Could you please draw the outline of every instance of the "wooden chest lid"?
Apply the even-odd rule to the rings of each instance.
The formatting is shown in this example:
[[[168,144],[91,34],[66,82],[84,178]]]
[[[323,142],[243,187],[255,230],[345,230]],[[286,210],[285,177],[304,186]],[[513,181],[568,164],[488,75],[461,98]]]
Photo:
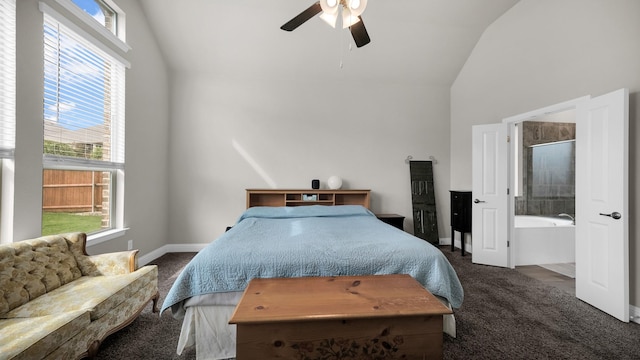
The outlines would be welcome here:
[[[445,306],[434,296],[409,275],[369,275],[363,276],[312,277],[296,278],[254,279],[249,283],[229,323],[238,324],[340,319],[351,319],[450,314],[451,310]]]

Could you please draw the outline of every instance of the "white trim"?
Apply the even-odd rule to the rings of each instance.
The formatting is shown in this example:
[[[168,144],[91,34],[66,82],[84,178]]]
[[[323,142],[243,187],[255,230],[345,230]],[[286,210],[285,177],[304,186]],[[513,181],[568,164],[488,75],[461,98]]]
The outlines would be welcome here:
[[[93,234],[87,235],[87,247],[93,246],[108,241],[124,236],[126,232],[130,228],[121,228],[119,229],[112,229],[95,233]]]
[[[14,158],[15,154],[15,149],[13,148],[5,148],[7,149],[0,148],[0,158]]]
[[[505,118],[501,121],[508,126],[507,131],[508,135],[515,138],[515,124],[560,112],[570,110],[575,110],[579,104],[583,103],[591,99],[590,95],[580,97],[548,106]],[[515,212],[515,203],[516,191],[510,191],[508,198],[508,240],[510,245],[508,251],[508,258],[509,268],[515,269],[515,256],[516,252],[514,220],[513,219]],[[514,147],[517,141],[511,141],[508,146],[509,152],[507,161],[508,165],[507,171],[508,175],[508,188],[512,190],[516,188],[513,171],[514,161],[513,157],[515,152]]]
[[[123,170],[119,169],[120,170],[116,170],[115,181],[115,185],[112,189],[116,192],[113,196],[114,206],[111,210],[115,212],[115,220],[113,217],[111,218],[112,224],[116,229],[125,229],[124,217],[125,207],[125,174]]]
[[[632,305],[630,303],[629,307],[630,313],[630,321],[633,322],[640,324],[640,308]]]
[[[46,169],[56,169],[67,170],[71,169],[82,170],[95,170],[99,171],[122,170],[124,169],[124,163],[111,162],[107,161],[68,157],[49,154],[43,154],[43,164]]]
[[[52,17],[57,21],[63,24],[71,30],[88,41],[99,48],[104,51],[111,56],[122,63],[127,68],[131,68],[130,62],[125,59],[120,55],[112,49],[104,44],[103,42],[99,41],[68,19],[55,10],[45,3],[41,2],[39,4],[39,10],[44,13]]]
[[[14,159],[5,158],[1,160],[2,171],[1,178],[1,194],[0,215],[1,217],[0,222],[2,225],[0,228],[0,244],[7,244],[13,242],[13,238],[15,199],[15,164]]]
[[[90,27],[116,46],[125,53],[132,49],[126,42],[126,37],[122,36],[122,37],[116,35],[100,24],[88,14],[69,0],[56,0],[56,2],[70,12],[85,24]],[[117,16],[117,20],[116,24],[118,33],[120,36],[120,29],[119,22],[124,20],[125,15],[121,11],[119,8],[115,9]],[[109,6],[113,7],[112,4],[108,4]]]
[[[168,244],[161,247],[153,251],[138,258],[138,262],[140,266],[148,264],[152,261],[168,253],[181,252],[198,252],[205,248],[209,243],[202,243],[200,244]]]
[[[471,254],[473,249],[472,248],[472,244],[471,240],[472,234],[467,232],[465,235],[464,240],[465,238],[465,254]],[[460,233],[458,231],[458,235],[457,237],[454,233],[453,235],[454,247],[454,251],[461,251],[462,244],[461,241],[460,237]],[[443,238],[445,239],[440,239],[440,245],[446,245],[450,246],[451,244],[452,238]],[[468,238],[466,235],[469,235]]]
[[[556,104],[531,111],[513,116],[509,117],[503,119],[502,123],[514,123],[529,120],[559,112],[574,109],[581,103],[590,99],[592,97],[587,95],[582,97]]]
[[[121,40],[126,43],[126,13],[112,0],[103,0],[103,2],[107,4],[113,10],[117,13],[116,25],[117,27],[117,37]]]

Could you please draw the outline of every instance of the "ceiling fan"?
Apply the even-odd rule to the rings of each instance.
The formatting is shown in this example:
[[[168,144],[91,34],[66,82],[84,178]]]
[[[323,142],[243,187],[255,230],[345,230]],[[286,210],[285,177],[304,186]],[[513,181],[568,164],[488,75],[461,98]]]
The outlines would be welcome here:
[[[361,47],[367,44],[371,41],[360,15],[364,12],[367,4],[367,0],[320,0],[315,3],[285,24],[281,26],[281,30],[292,31],[316,15],[322,12],[320,18],[335,28],[341,10],[342,16],[342,28],[349,28],[353,38],[357,47]]]

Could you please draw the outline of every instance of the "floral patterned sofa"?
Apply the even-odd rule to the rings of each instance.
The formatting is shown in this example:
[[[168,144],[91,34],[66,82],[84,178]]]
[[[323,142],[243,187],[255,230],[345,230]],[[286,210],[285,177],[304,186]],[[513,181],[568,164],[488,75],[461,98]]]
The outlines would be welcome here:
[[[109,335],[131,323],[149,302],[153,300],[153,311],[157,312],[157,301],[159,297],[157,282],[157,266],[153,265],[137,268],[137,250],[88,256],[86,252],[86,235],[82,233],[72,233],[37,238],[0,246],[0,359],[76,359],[95,356],[101,342]]]

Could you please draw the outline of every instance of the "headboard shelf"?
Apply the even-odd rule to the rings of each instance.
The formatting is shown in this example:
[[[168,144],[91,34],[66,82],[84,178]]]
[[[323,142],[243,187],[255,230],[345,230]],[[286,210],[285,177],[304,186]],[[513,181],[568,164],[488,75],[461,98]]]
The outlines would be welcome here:
[[[258,206],[295,206],[318,205],[326,205],[330,206],[339,205],[361,205],[367,208],[370,208],[370,190],[329,190],[307,189],[247,189],[247,208]]]

